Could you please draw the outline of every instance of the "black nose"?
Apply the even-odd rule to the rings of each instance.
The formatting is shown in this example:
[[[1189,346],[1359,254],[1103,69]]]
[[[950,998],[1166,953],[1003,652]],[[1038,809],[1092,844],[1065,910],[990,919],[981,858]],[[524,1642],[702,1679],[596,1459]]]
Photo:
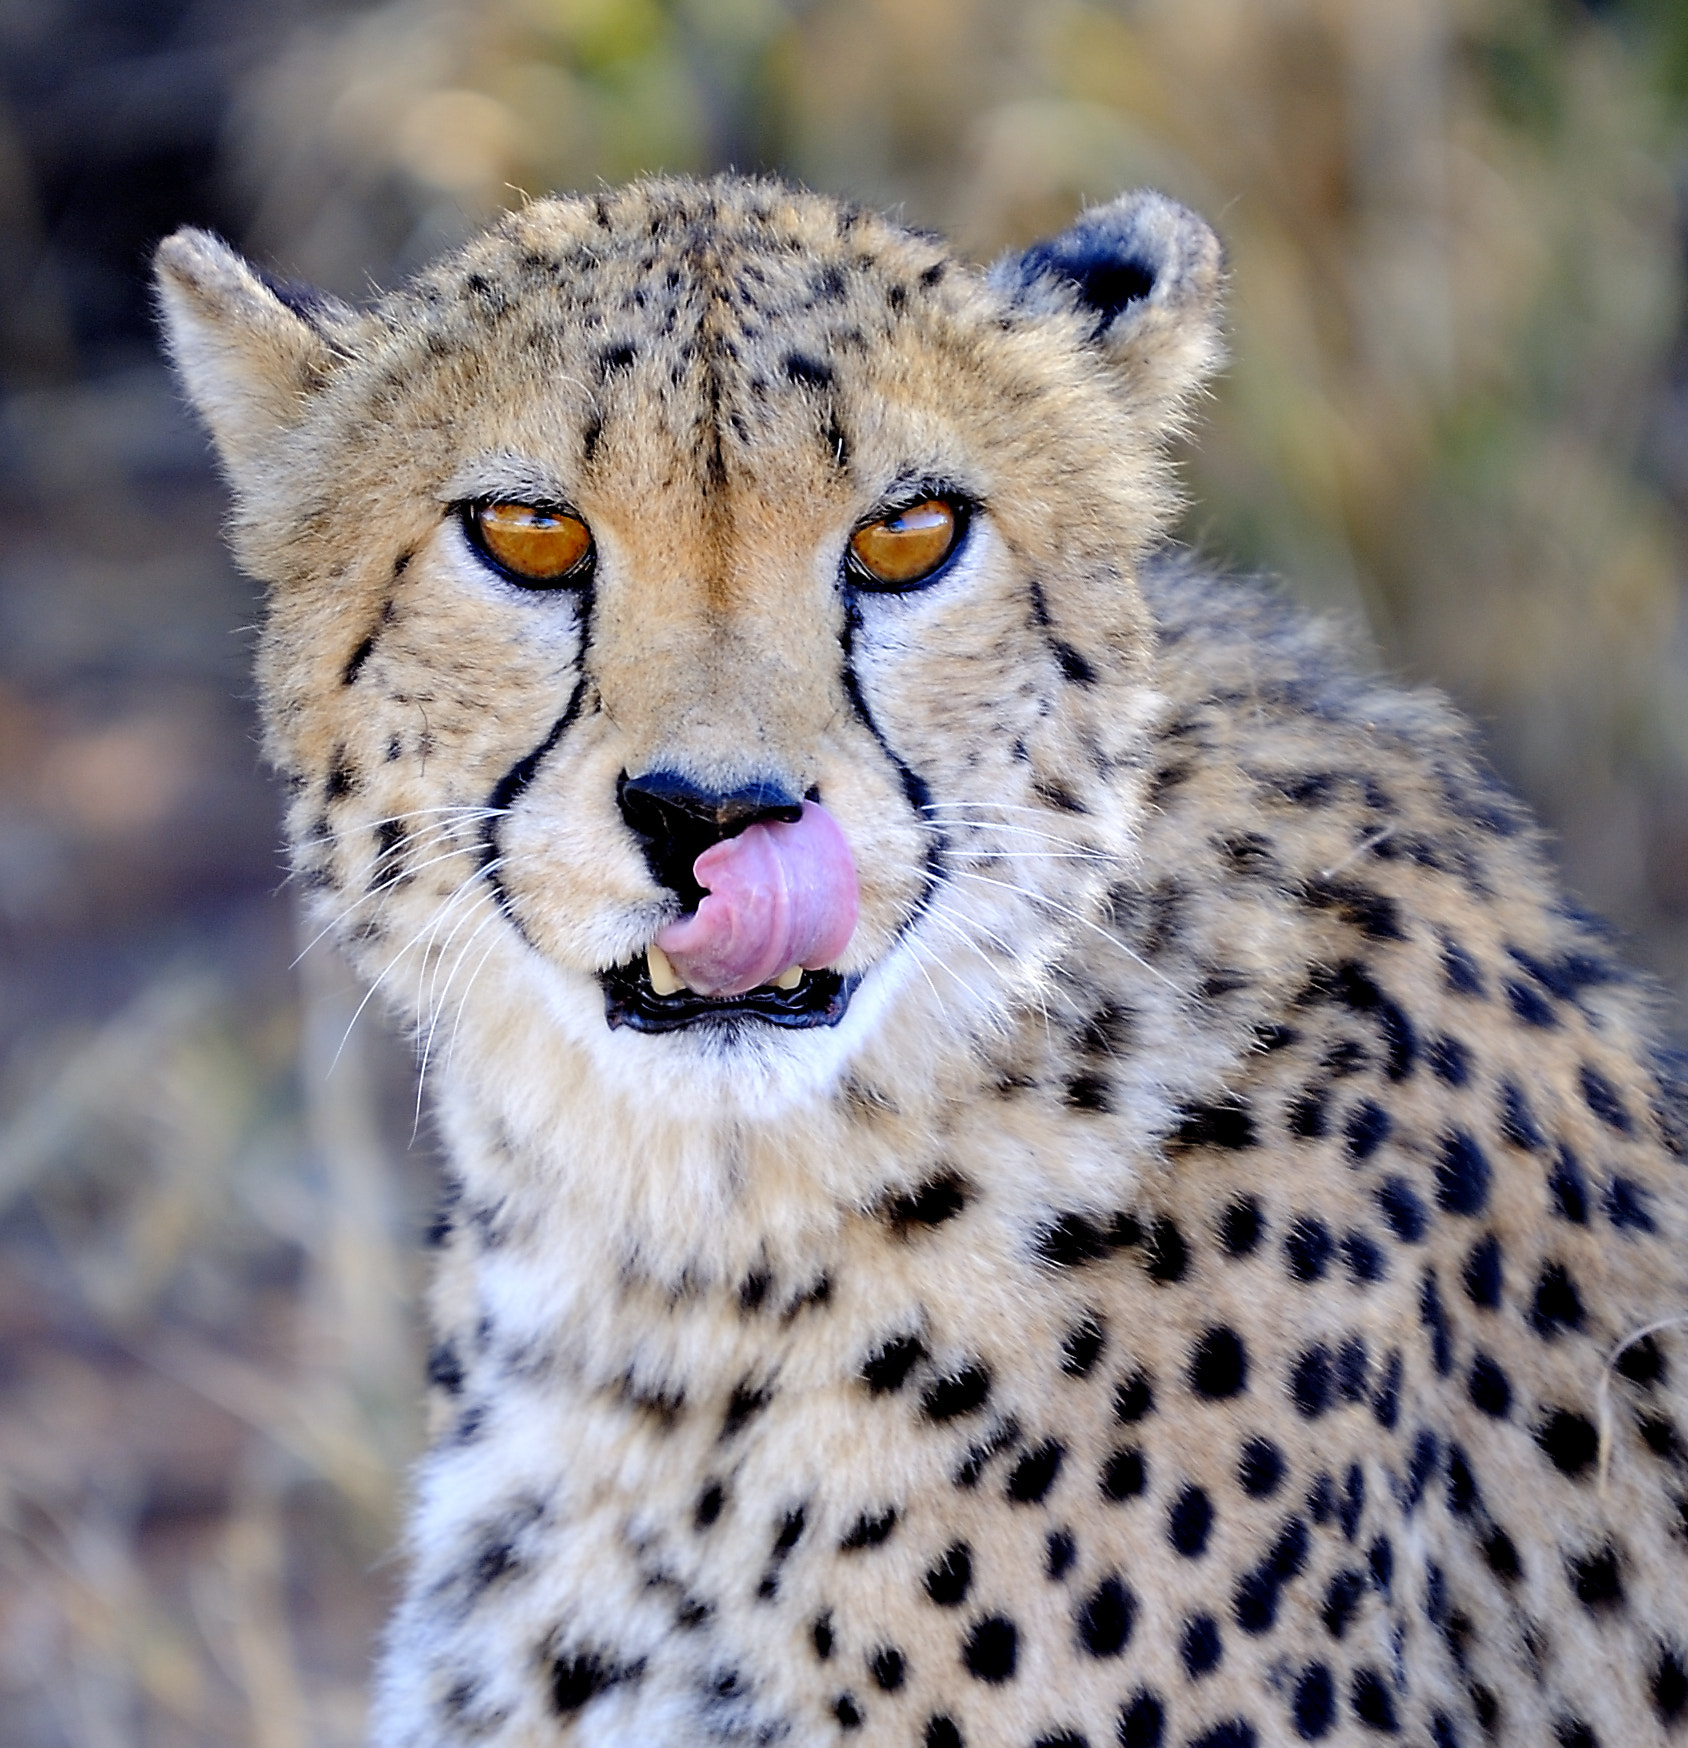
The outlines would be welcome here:
[[[704,895],[693,874],[694,862],[708,847],[760,821],[795,821],[801,815],[801,800],[776,781],[758,781],[727,792],[712,791],[677,773],[659,770],[635,776],[623,774],[618,784],[618,802],[626,823],[639,838],[655,880],[679,894],[688,909],[695,909]]]

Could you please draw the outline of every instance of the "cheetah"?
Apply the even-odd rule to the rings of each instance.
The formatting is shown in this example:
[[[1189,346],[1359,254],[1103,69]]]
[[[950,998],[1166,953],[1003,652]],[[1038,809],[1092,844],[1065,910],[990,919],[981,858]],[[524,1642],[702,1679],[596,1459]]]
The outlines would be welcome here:
[[[1129,194],[986,271],[869,210],[732,176],[537,201],[366,309],[272,284],[203,232],[161,245],[158,283],[173,356],[233,483],[233,547],[270,594],[259,659],[269,755],[286,778],[294,873],[312,911],[412,1034],[449,1163],[432,1287],[431,1446],[414,1476],[406,1591],[387,1636],[373,1710],[379,1747],[855,1742],[919,1748],[1254,1748],[1293,1743],[1636,1745],[1688,1738],[1688,1107],[1656,997],[1554,881],[1538,833],[1440,699],[1368,676],[1339,640],[1258,584],[1220,578],[1167,539],[1179,492],[1168,448],[1221,356],[1221,247],[1202,220],[1156,193]]]

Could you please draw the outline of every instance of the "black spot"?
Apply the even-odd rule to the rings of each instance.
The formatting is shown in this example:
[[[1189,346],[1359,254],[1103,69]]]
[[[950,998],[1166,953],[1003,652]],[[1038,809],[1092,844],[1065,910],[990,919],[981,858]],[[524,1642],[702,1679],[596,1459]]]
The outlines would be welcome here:
[[[1323,1137],[1328,1129],[1327,1103],[1329,1095],[1329,1087],[1309,1085],[1287,1110],[1287,1122],[1291,1133],[1299,1138],[1316,1139]]]
[[[1489,1232],[1474,1245],[1467,1258],[1463,1273],[1463,1283],[1466,1294],[1472,1304],[1482,1309],[1495,1309],[1500,1305],[1502,1290],[1502,1259],[1500,1243],[1495,1234]]]
[[[1468,1691],[1479,1725],[1485,1734],[1493,1738],[1497,1732],[1499,1712],[1498,1702],[1493,1692],[1487,1688],[1474,1684]]]
[[[775,1559],[783,1559],[800,1539],[806,1526],[806,1509],[799,1505],[787,1512],[782,1519],[772,1546],[772,1553]]]
[[[1346,1151],[1351,1160],[1357,1163],[1365,1161],[1390,1134],[1392,1123],[1388,1113],[1373,1101],[1364,1100],[1357,1105],[1348,1117],[1344,1130]]]
[[[873,1394],[886,1394],[900,1389],[906,1381],[910,1372],[927,1358],[927,1350],[918,1336],[909,1335],[891,1339],[870,1355],[863,1363],[859,1375]]]
[[[1560,1146],[1557,1152],[1555,1166],[1549,1180],[1549,1188],[1557,1215],[1573,1224],[1586,1225],[1588,1221],[1588,1187],[1579,1161],[1569,1148]]]
[[[1583,1307],[1575,1281],[1564,1264],[1553,1262],[1544,1266],[1538,1279],[1531,1307],[1530,1320],[1537,1333],[1545,1339],[1552,1339],[1564,1330],[1580,1330],[1583,1320]]]
[[[1219,1240],[1226,1253],[1233,1257],[1247,1256],[1257,1247],[1264,1229],[1264,1222],[1259,1202],[1251,1196],[1242,1198],[1230,1204],[1222,1213],[1218,1227]]]
[[[1364,1509],[1366,1491],[1364,1473],[1357,1464],[1351,1464],[1345,1479],[1343,1496],[1338,1515],[1338,1521],[1345,1538],[1351,1542],[1355,1539]]]
[[[465,1381],[465,1371],[455,1346],[449,1342],[442,1342],[435,1345],[429,1353],[427,1365],[427,1382],[442,1389],[450,1396],[461,1394]]]
[[[1647,1204],[1647,1193],[1638,1185],[1623,1176],[1614,1176],[1605,1193],[1604,1204],[1608,1217],[1614,1226],[1622,1230],[1636,1230],[1651,1233],[1657,1229]]]
[[[959,1729],[948,1716],[937,1715],[928,1720],[923,1739],[924,1748],[965,1748],[964,1740]]]
[[[771,1275],[765,1270],[757,1270],[746,1276],[740,1287],[738,1296],[740,1308],[746,1312],[752,1312],[760,1307],[771,1285]]]
[[[881,1545],[890,1537],[899,1519],[899,1510],[892,1505],[876,1513],[863,1512],[838,1544],[841,1552],[850,1552]]]
[[[1105,1335],[1099,1320],[1093,1316],[1088,1316],[1067,1332],[1062,1342],[1062,1372],[1069,1377],[1082,1378],[1090,1374],[1105,1345]]]
[[[1592,1729],[1582,1720],[1570,1715],[1563,1715],[1556,1719],[1553,1726],[1556,1748],[1600,1748],[1598,1739]]]
[[[342,683],[347,686],[354,685],[362,669],[374,648],[375,637],[371,635],[362,640],[349,656],[342,674]]]
[[[1146,1690],[1139,1690],[1121,1709],[1116,1729],[1117,1738],[1121,1748],[1161,1748],[1164,1732],[1164,1709],[1159,1697]]]
[[[1076,1557],[1076,1544],[1070,1531],[1064,1530],[1050,1531],[1046,1539],[1046,1573],[1051,1581],[1061,1580],[1071,1568]]]
[[[1281,1484],[1285,1469],[1283,1457],[1277,1447],[1265,1438],[1252,1438],[1242,1447],[1238,1467],[1238,1482],[1251,1497],[1262,1498],[1271,1496]]]
[[[1393,1549],[1387,1537],[1379,1536],[1368,1549],[1367,1556],[1372,1582],[1379,1592],[1387,1597],[1390,1592],[1393,1570]]]
[[[1199,1487],[1189,1486],[1182,1491],[1173,1505],[1169,1518],[1169,1539],[1176,1552],[1187,1558],[1198,1558],[1205,1552],[1212,1527],[1214,1514],[1208,1495]]]
[[[1100,1483],[1101,1492],[1109,1500],[1117,1503],[1142,1494],[1146,1484],[1146,1468],[1144,1456],[1139,1448],[1131,1447],[1114,1451],[1103,1467]]]
[[[1088,1740],[1082,1733],[1075,1731],[1062,1731],[1056,1734],[1041,1736],[1034,1741],[1030,1748],[1089,1748]]]
[[[922,1412],[932,1421],[943,1422],[977,1411],[984,1406],[990,1395],[991,1377],[989,1369],[979,1362],[973,1362],[955,1373],[937,1379],[928,1386],[922,1397]]]
[[[868,1658],[869,1671],[876,1685],[884,1692],[895,1692],[902,1687],[906,1674],[906,1663],[903,1655],[897,1648],[886,1646],[876,1650]]]
[[[974,1625],[963,1648],[963,1661],[970,1674],[990,1684],[1002,1684],[1012,1679],[1017,1668],[1018,1632],[1013,1622],[1002,1616],[987,1616]]]
[[[1223,1658],[1223,1643],[1218,1624],[1211,1615],[1202,1612],[1186,1621],[1180,1643],[1180,1655],[1190,1679],[1198,1679],[1212,1671]]]
[[[1044,1499],[1058,1475],[1065,1455],[1065,1448],[1059,1441],[1049,1440],[1022,1455],[1009,1477],[1005,1490],[1008,1498],[1015,1503],[1039,1503]]]
[[[1585,1064],[1580,1067],[1580,1082],[1585,1102],[1592,1113],[1611,1128],[1621,1133],[1631,1133],[1632,1120],[1617,1090],[1606,1077],[1590,1065]]]
[[[1539,1029],[1550,1029],[1558,1024],[1558,1017],[1550,1003],[1533,989],[1520,981],[1507,981],[1503,987],[1511,1009],[1520,1022]]]
[[[1374,1730],[1386,1734],[1398,1734],[1399,1726],[1392,1698],[1381,1675],[1373,1669],[1363,1667],[1355,1672],[1350,1691],[1350,1699],[1353,1709],[1360,1720]]]
[[[1246,1347],[1235,1331],[1225,1326],[1217,1326],[1206,1331],[1192,1351],[1189,1369],[1190,1388],[1200,1397],[1210,1400],[1223,1400],[1245,1392],[1248,1380],[1248,1359]]]
[[[1093,1657],[1104,1658],[1118,1655],[1129,1640],[1133,1630],[1137,1605],[1134,1595],[1116,1574],[1104,1579],[1076,1611],[1075,1620],[1080,1645]]]
[[[807,387],[824,389],[832,386],[834,375],[831,366],[825,362],[794,351],[786,355],[783,367],[786,378],[792,383]]]
[[[635,362],[637,355],[636,347],[630,343],[621,343],[605,348],[600,352],[597,363],[599,377],[601,382],[614,372],[629,369]]]
[[[1398,1413],[1403,1367],[1402,1354],[1397,1350],[1392,1352],[1386,1365],[1384,1375],[1372,1400],[1373,1415],[1379,1425],[1388,1431],[1395,1426]]]
[[[1332,1386],[1331,1355],[1323,1344],[1316,1344],[1300,1353],[1292,1367],[1289,1382],[1292,1399],[1297,1410],[1304,1418],[1313,1419],[1323,1414],[1331,1406]]]
[[[1330,1636],[1339,1640],[1343,1638],[1358,1608],[1367,1587],[1365,1575],[1357,1569],[1347,1568],[1336,1573],[1327,1587],[1321,1618]]]
[[[1417,1243],[1423,1240],[1428,1225],[1429,1213],[1414,1188],[1403,1178],[1389,1177],[1378,1185],[1375,1194],[1381,1213],[1396,1237],[1407,1243]]]
[[[900,1237],[908,1238],[915,1228],[931,1228],[947,1222],[961,1213],[967,1204],[969,1185],[955,1173],[945,1173],[934,1177],[906,1193],[888,1197],[880,1204],[880,1215]]]
[[[971,1446],[952,1477],[957,1488],[968,1489],[976,1486],[987,1464],[997,1455],[1020,1441],[1021,1433],[1018,1421],[1010,1416],[997,1422],[981,1441]]]
[[[332,765],[325,783],[325,798],[331,800],[343,797],[351,793],[357,786],[357,774],[349,762],[346,750],[341,746],[334,750]]]
[[[1415,1438],[1405,1475],[1397,1485],[1397,1494],[1404,1508],[1409,1514],[1414,1511],[1423,1498],[1426,1486],[1438,1466],[1441,1454],[1440,1441],[1436,1435],[1427,1429],[1421,1429]]]
[[[1668,1370],[1664,1355],[1652,1336],[1648,1335],[1632,1341],[1621,1350],[1615,1361],[1615,1368],[1620,1375],[1642,1388],[1649,1388],[1664,1381]]]
[[[1106,1114],[1113,1110],[1113,1086],[1105,1075],[1086,1073],[1074,1077],[1065,1084],[1062,1100],[1069,1108]]]
[[[1509,1079],[1501,1086],[1501,1114],[1500,1127],[1503,1138],[1513,1145],[1529,1151],[1540,1151],[1545,1147],[1546,1141],[1523,1091]]]
[[[861,1727],[864,1720],[860,1708],[852,1695],[847,1692],[839,1695],[833,1705],[833,1714],[842,1729],[851,1730]]]
[[[555,1658],[551,1673],[551,1694],[554,1710],[563,1717],[580,1710],[596,1695],[624,1682],[636,1681],[644,1672],[643,1659],[624,1665],[596,1651],[584,1651]]]
[[[1473,1361],[1468,1388],[1469,1400],[1483,1413],[1498,1420],[1509,1415],[1512,1397],[1510,1382],[1501,1366],[1488,1355],[1479,1352]]]
[[[1471,1217],[1481,1212],[1487,1202],[1490,1180],[1490,1165],[1477,1143],[1467,1132],[1455,1130],[1443,1138],[1437,1173],[1437,1203],[1444,1212]]]
[[[1096,683],[1097,675],[1095,669],[1082,653],[1070,645],[1058,639],[1050,638],[1051,650],[1063,675],[1068,681],[1084,686],[1091,686]]]
[[[1150,1278],[1162,1285],[1173,1284],[1183,1279],[1188,1267],[1188,1249],[1179,1228],[1170,1217],[1156,1218],[1147,1235],[1145,1249],[1145,1268]]]
[[[1262,1562],[1239,1581],[1233,1598],[1233,1614],[1238,1625],[1247,1633],[1257,1636],[1270,1630],[1276,1621],[1282,1587],[1298,1575],[1305,1565],[1309,1542],[1309,1533],[1305,1520],[1292,1516],[1281,1526],[1278,1536]]]
[[[724,1418],[720,1437],[724,1441],[733,1437],[756,1415],[766,1409],[772,1399],[772,1390],[765,1386],[752,1386],[747,1379],[735,1389],[730,1399]]]
[[[1482,997],[1485,993],[1485,986],[1476,962],[1464,948],[1448,937],[1444,937],[1442,959],[1444,976],[1448,987],[1455,993],[1470,997]]]
[[[700,1495],[694,1513],[694,1521],[697,1528],[702,1529],[712,1526],[719,1518],[725,1502],[724,1488],[717,1482],[710,1482]]]
[[[1398,941],[1406,938],[1400,919],[1399,907],[1394,899],[1356,882],[1315,878],[1307,882],[1302,891],[1302,901],[1311,909],[1332,910],[1370,941]]]
[[[1323,1278],[1334,1248],[1334,1242],[1326,1223],[1315,1216],[1307,1215],[1296,1218],[1284,1238],[1284,1250],[1292,1278],[1301,1283],[1309,1283]]]
[[[1351,1277],[1356,1283],[1367,1284],[1380,1280],[1386,1274],[1386,1263],[1382,1250],[1370,1236],[1359,1230],[1352,1230],[1344,1235],[1340,1243],[1345,1264]]]
[[[1367,1388],[1369,1369],[1369,1354],[1364,1340],[1357,1336],[1351,1336],[1341,1344],[1337,1351],[1335,1362],[1335,1380],[1338,1393],[1347,1401],[1357,1402],[1363,1399]]]
[[[1565,1409],[1556,1409],[1536,1428],[1535,1435],[1537,1444],[1557,1470],[1571,1478],[1581,1477],[1596,1462],[1599,1446],[1599,1434],[1593,1423],[1585,1417]]]
[[[1668,1725],[1676,1723],[1688,1705],[1688,1673],[1680,1653],[1667,1647],[1662,1653],[1649,1678],[1649,1688],[1654,1707],[1662,1722]]]
[[[1192,1148],[1204,1146],[1230,1150],[1241,1150],[1255,1146],[1257,1139],[1251,1108],[1239,1098],[1217,1102],[1195,1104],[1185,1107],[1172,1139],[1175,1146]]]
[[[1486,1563],[1491,1571],[1508,1583],[1515,1581],[1521,1576],[1522,1568],[1515,1545],[1505,1530],[1497,1526],[1492,1526],[1481,1542],[1481,1549]]]
[[[924,1586],[930,1600],[941,1607],[957,1607],[965,1601],[972,1581],[972,1560],[970,1548],[966,1544],[958,1542],[949,1547],[936,1565],[927,1572],[924,1579]]]
[[[1470,1057],[1467,1047],[1460,1041],[1450,1036],[1442,1036],[1430,1041],[1426,1051],[1427,1061],[1432,1073],[1446,1084],[1457,1087],[1465,1085],[1469,1079]]]
[[[1131,1374],[1120,1382],[1115,1392],[1114,1409],[1116,1419],[1123,1424],[1135,1424],[1152,1411],[1154,1401],[1152,1384],[1147,1374],[1139,1371]]]
[[[1323,1664],[1313,1663],[1306,1668],[1297,1680],[1293,1695],[1291,1715],[1298,1737],[1305,1741],[1321,1740],[1327,1735],[1335,1719],[1335,1697],[1330,1671]]]
[[[1034,1249],[1041,1259],[1057,1267],[1076,1267],[1093,1262],[1107,1255],[1111,1247],[1108,1236],[1092,1220],[1078,1213],[1065,1213],[1038,1233],[1034,1240]]]
[[[1439,1376],[1448,1376],[1454,1365],[1451,1333],[1434,1271],[1427,1269],[1422,1280],[1420,1298],[1420,1320],[1429,1332],[1433,1365]]]

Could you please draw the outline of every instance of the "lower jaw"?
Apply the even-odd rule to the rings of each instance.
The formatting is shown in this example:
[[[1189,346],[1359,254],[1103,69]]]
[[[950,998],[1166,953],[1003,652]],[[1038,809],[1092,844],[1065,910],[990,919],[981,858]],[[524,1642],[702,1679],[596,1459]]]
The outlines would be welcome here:
[[[788,1029],[807,1029],[836,1026],[843,1017],[859,979],[830,971],[805,971],[799,985],[788,991],[765,986],[736,996],[708,997],[686,989],[664,997],[656,995],[642,959],[600,973],[608,1026],[649,1033],[739,1026],[757,1023]]]

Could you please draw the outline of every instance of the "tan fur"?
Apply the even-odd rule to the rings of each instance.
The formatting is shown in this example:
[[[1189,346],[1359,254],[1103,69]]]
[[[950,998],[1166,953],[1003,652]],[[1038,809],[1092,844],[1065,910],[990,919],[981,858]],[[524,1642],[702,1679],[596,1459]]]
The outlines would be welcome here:
[[[214,239],[185,231],[159,252],[172,348],[230,471],[239,557],[273,589],[261,660],[271,754],[294,788],[288,824],[312,907],[415,1033],[454,1174],[435,1295],[434,1448],[417,1475],[409,1589],[387,1648],[375,1736],[384,1748],[731,1741],[1233,1748],[1284,1741],[1653,1743],[1688,1719],[1683,1340],[1670,1325],[1608,1362],[1629,1335],[1684,1311],[1681,1099],[1643,990],[1553,886],[1533,832],[1438,702],[1355,677],[1329,642],[1258,589],[1218,583],[1156,547],[1175,499],[1163,445],[1218,356],[1219,249],[1202,222],[1156,196],[1127,197],[986,276],[882,219],[773,185],[724,179],[535,204],[371,311],[286,306]],[[824,800],[854,852],[863,908],[840,968],[860,981],[837,1027],[609,1028],[600,983],[679,912],[617,808],[620,778],[661,767],[721,791],[760,781]],[[854,589],[842,565],[848,535],[914,482],[942,482],[980,506],[958,559],[931,587],[889,596]],[[484,497],[569,505],[594,532],[591,594],[522,592],[475,557],[455,507]],[[1604,1474],[1589,1445],[1606,1402],[1611,1441]]]

